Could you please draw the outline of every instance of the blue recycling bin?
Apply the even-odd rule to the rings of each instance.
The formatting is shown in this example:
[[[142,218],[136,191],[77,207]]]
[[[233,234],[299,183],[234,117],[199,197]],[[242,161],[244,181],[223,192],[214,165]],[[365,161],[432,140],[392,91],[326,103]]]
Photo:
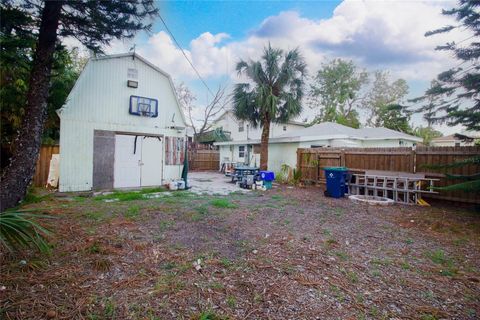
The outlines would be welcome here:
[[[263,181],[273,181],[275,178],[274,172],[270,171],[261,171],[259,172],[260,176],[260,179]]]
[[[274,172],[270,171],[260,171],[259,174],[259,179],[263,182],[263,186],[267,187],[265,188],[267,189],[271,189],[272,187],[272,182],[275,178]]]
[[[324,169],[325,173],[327,189],[325,194],[334,198],[339,198],[344,197],[346,190],[346,178],[348,171],[348,169],[344,167],[325,167]]]

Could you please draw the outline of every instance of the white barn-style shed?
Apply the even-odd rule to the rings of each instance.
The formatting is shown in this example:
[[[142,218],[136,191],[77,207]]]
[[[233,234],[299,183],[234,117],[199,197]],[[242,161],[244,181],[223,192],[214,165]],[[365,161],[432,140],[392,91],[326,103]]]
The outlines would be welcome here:
[[[131,188],[162,185],[174,179],[180,178],[183,167],[185,132],[186,125],[183,113],[176,96],[171,76],[135,53],[128,53],[94,58],[89,60],[68,97],[66,103],[58,112],[60,119],[60,167],[59,190],[62,192],[111,189],[116,188]]]

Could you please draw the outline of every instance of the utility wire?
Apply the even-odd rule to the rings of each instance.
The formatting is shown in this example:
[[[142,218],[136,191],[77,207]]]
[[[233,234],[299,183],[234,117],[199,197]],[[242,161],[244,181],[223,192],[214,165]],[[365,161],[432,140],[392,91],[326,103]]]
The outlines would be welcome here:
[[[176,39],[172,32],[168,27],[165,21],[159,13],[159,17],[165,27],[165,28],[172,38],[177,46],[181,51],[183,55],[195,72],[198,77],[207,89],[210,94],[214,97],[216,96],[208,86],[206,82],[202,77],[198,71],[188,57],[179,43]]]

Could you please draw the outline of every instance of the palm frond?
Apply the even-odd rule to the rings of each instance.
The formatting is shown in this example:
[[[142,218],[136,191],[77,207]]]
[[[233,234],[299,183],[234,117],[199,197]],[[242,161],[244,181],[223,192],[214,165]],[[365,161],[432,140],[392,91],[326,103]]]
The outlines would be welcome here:
[[[431,164],[427,165],[425,164],[420,167],[430,169],[436,170],[441,169],[446,169],[462,167],[469,164],[480,164],[480,156],[474,156],[476,157],[469,158],[462,160],[446,164]]]
[[[50,231],[43,227],[34,220],[39,216],[27,212],[17,211],[7,211],[0,214],[0,243],[10,251],[13,251],[29,247],[33,247],[42,252],[46,253],[50,251],[50,247],[45,239],[50,233]]]
[[[472,180],[474,181],[469,181],[452,185],[443,187],[434,187],[435,190],[448,191],[454,191],[473,192],[480,193],[480,180]]]

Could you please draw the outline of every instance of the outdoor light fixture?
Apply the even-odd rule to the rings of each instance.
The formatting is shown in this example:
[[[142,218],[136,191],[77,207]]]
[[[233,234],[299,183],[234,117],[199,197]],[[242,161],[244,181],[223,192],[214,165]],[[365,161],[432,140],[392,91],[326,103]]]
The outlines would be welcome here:
[[[133,88],[138,88],[138,81],[128,80],[127,82],[127,86]]]

